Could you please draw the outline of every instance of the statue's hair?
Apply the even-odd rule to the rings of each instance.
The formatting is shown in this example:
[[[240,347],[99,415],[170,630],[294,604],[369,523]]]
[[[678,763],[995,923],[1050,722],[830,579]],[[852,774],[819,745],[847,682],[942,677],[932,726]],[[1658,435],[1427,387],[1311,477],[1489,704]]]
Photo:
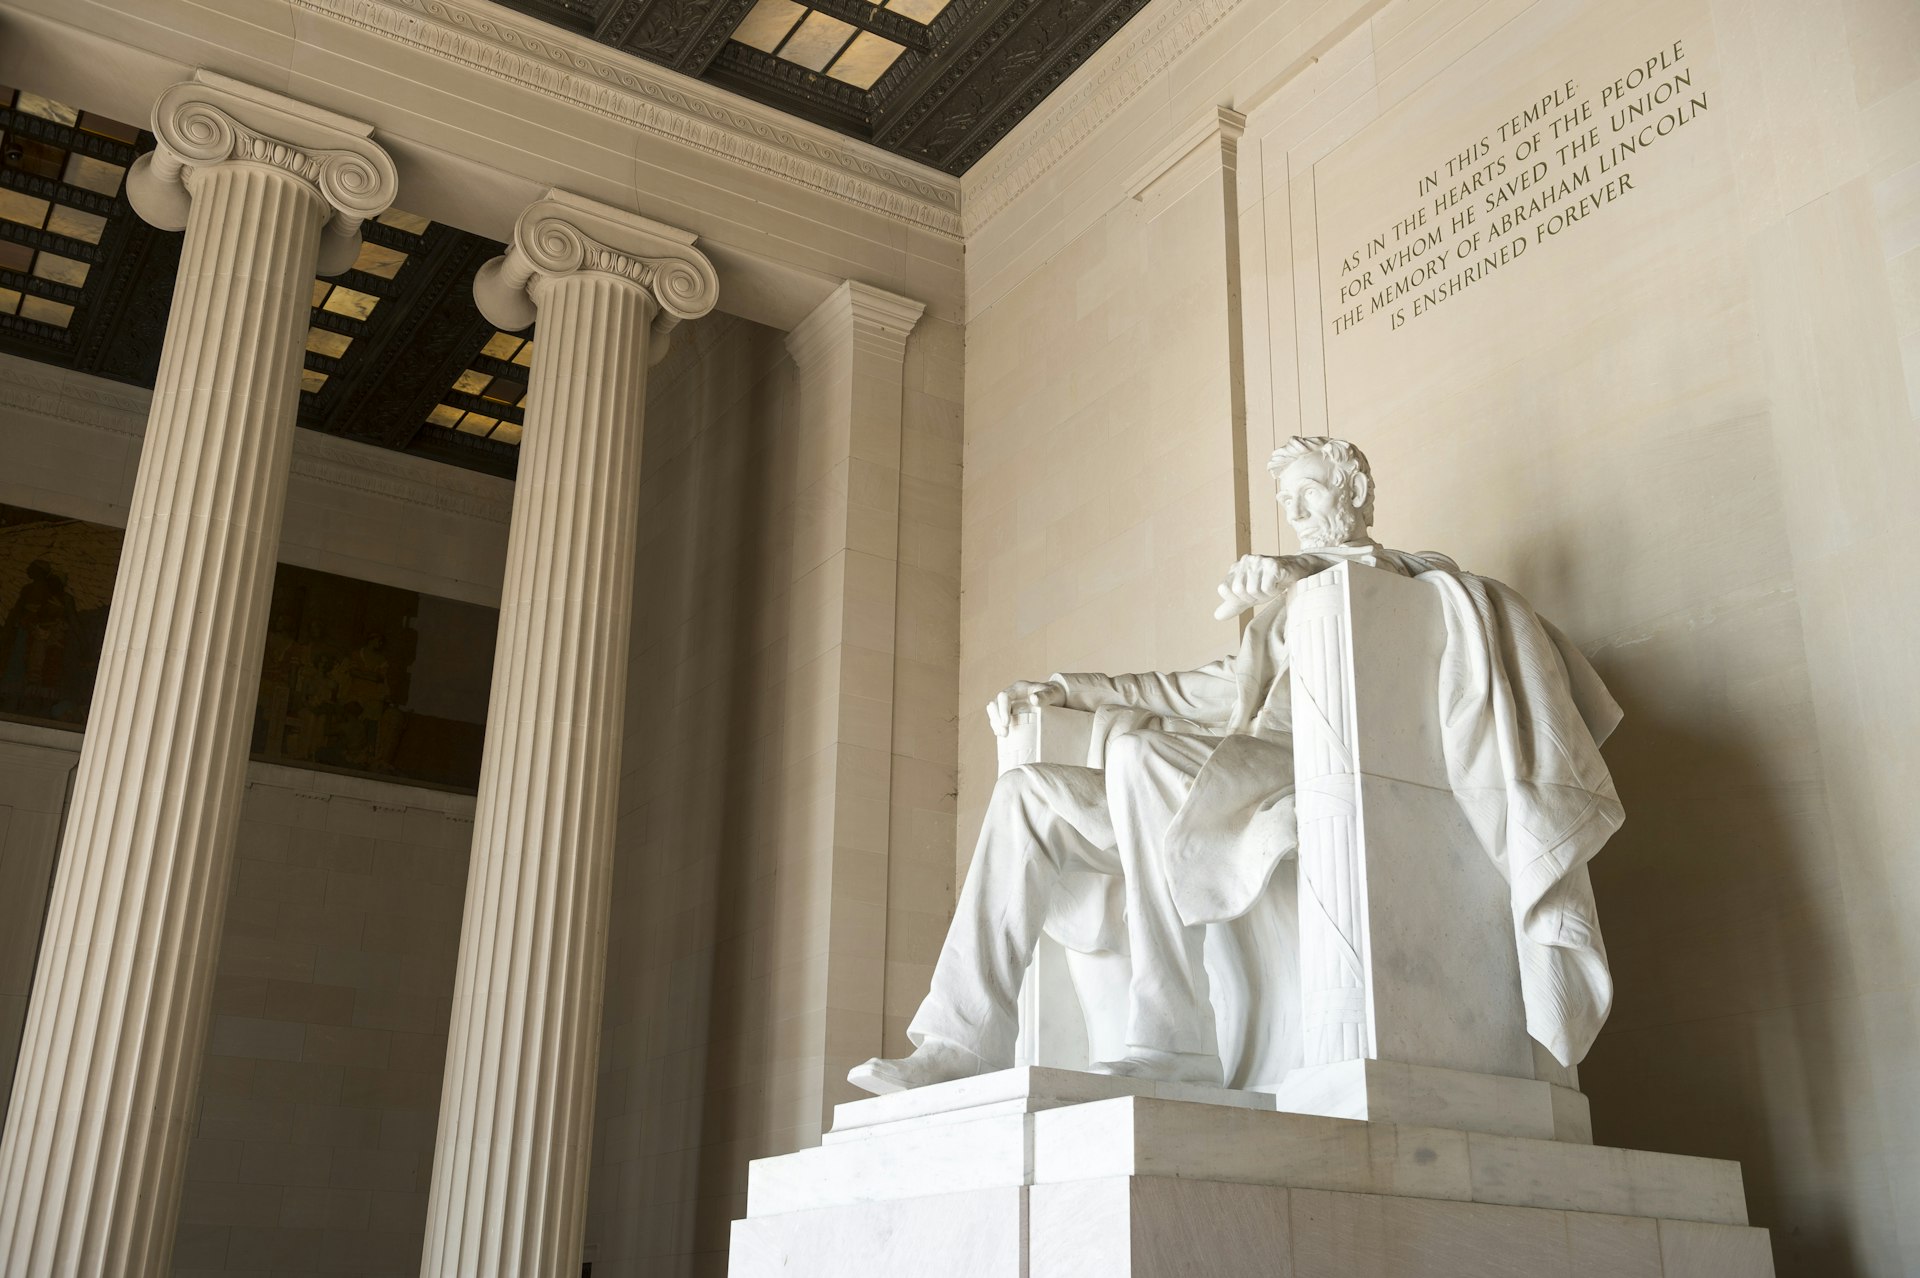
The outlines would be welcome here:
[[[1373,520],[1375,488],[1368,460],[1359,449],[1347,441],[1326,437],[1296,437],[1291,438],[1271,455],[1268,465],[1269,474],[1277,481],[1289,466],[1305,457],[1316,454],[1325,459],[1332,468],[1336,479],[1342,486],[1350,486],[1355,475],[1365,475],[1368,480],[1366,498],[1357,511],[1362,524],[1370,526]]]

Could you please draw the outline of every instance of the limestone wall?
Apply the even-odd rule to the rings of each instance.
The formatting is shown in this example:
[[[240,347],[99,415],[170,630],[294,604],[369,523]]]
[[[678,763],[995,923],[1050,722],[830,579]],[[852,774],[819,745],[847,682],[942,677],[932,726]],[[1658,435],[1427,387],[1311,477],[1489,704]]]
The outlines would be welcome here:
[[[249,768],[172,1273],[178,1276],[304,1272],[402,1275],[417,1272],[472,818],[468,796],[257,763]],[[78,758],[81,734],[0,722],[0,1080],[11,1077],[70,773]]]
[[[1601,1142],[1742,1159],[1755,1222],[1772,1228],[1781,1274],[1890,1276],[1918,1271],[1920,959],[1910,921],[1920,903],[1912,725],[1920,720],[1920,681],[1904,651],[1920,620],[1920,589],[1902,561],[1914,536],[1920,321],[1920,12],[1903,0],[1396,0],[1388,4],[1156,3],[970,176],[968,409],[963,551],[961,861],[993,774],[978,706],[1008,680],[1072,665],[1119,669],[1198,665],[1231,645],[1232,627],[1209,622],[1211,585],[1239,551],[1280,545],[1263,456],[1291,433],[1341,433],[1368,449],[1380,480],[1380,537],[1406,549],[1440,549],[1521,589],[1588,651],[1628,713],[1607,751],[1630,816],[1593,871],[1619,990],[1613,1018],[1582,1072]],[[1216,229],[1215,200],[1238,213]]]
[[[40,919],[46,907],[53,862],[57,851],[67,789],[78,751],[72,749],[73,734],[6,724],[9,730],[0,743],[0,1083],[10,1095],[40,938]]]

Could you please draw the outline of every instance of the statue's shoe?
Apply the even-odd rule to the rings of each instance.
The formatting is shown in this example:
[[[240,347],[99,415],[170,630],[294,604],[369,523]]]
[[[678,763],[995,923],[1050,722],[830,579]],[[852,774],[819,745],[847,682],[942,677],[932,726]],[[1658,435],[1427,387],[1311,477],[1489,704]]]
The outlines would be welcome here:
[[[974,1053],[944,1040],[928,1038],[909,1057],[892,1059],[874,1058],[849,1070],[848,1081],[856,1086],[876,1096],[990,1072],[996,1067]]]
[[[1224,1073],[1218,1054],[1197,1054],[1168,1052],[1149,1048],[1130,1046],[1128,1055],[1120,1059],[1097,1063],[1091,1067],[1094,1073],[1159,1081],[1220,1087],[1224,1085]]]

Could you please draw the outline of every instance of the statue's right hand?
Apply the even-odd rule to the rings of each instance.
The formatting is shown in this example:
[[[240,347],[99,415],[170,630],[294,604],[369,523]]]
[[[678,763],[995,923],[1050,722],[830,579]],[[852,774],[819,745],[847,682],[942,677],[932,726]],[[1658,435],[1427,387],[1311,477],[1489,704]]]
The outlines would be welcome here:
[[[990,726],[996,736],[1005,737],[1010,728],[1014,710],[1021,705],[1062,705],[1065,700],[1065,690],[1057,684],[1047,681],[1040,682],[1020,680],[1010,685],[987,704],[986,710]]]

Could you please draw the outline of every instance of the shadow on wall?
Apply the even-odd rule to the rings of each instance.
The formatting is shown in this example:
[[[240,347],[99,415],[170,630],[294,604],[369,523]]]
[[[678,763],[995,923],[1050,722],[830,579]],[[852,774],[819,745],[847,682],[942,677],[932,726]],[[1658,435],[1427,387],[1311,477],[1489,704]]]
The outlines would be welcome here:
[[[745,1163],[761,1152],[769,1013],[764,959],[780,787],[780,676],[784,669],[786,539],[789,473],[779,379],[766,374],[784,358],[781,334],[748,324],[709,325],[705,340],[683,354],[702,366],[684,373],[688,384],[649,413],[625,779],[614,887],[596,1159],[588,1239],[596,1275],[664,1277],[724,1272],[731,1220],[745,1212]]]
[[[1617,989],[1613,1015],[1580,1074],[1592,1102],[1597,1143],[1740,1161],[1753,1223],[1770,1229],[1780,1278],[1850,1278],[1862,1272],[1846,1214],[1848,1170],[1862,1153],[1849,1147],[1839,1046],[1850,1038],[1832,994],[1845,983],[1837,906],[1806,872],[1821,800],[1795,808],[1764,757],[1741,733],[1691,730],[1671,713],[1678,703],[1604,659],[1598,665],[1627,716],[1606,751],[1629,818],[1592,867]]]

